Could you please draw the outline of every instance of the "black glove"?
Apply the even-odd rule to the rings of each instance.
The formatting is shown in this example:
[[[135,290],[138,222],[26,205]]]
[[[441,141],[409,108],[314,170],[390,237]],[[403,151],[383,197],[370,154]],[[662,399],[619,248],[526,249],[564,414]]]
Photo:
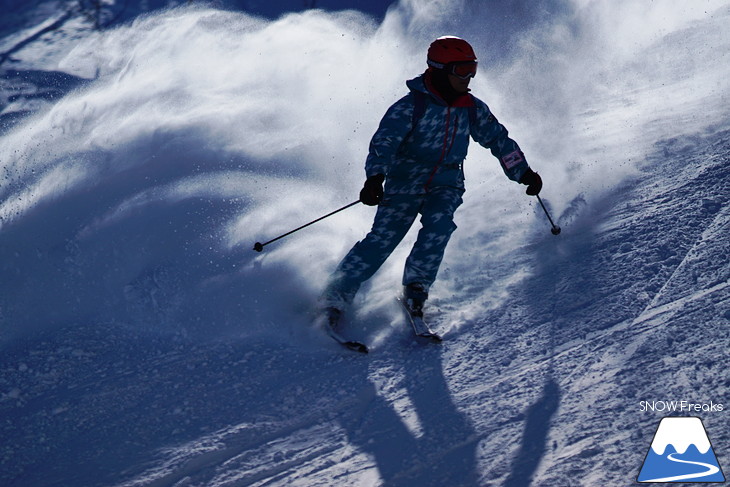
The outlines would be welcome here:
[[[384,192],[383,189],[383,183],[386,177],[382,174],[378,174],[369,177],[364,184],[364,186],[360,192],[360,201],[366,205],[371,206],[375,206],[379,204],[383,197]]]
[[[542,186],[542,181],[538,173],[534,172],[532,169],[528,168],[526,172],[522,176],[519,181],[520,185],[521,184],[527,185],[526,194],[531,196],[535,196],[539,194],[541,190]]]

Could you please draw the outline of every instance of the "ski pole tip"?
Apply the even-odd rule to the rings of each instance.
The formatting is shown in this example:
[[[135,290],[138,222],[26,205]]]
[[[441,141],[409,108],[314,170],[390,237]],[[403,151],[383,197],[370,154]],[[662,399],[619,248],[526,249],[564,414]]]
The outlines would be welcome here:
[[[258,252],[262,252],[263,250],[263,244],[259,243],[261,242],[256,242],[253,248],[254,251]]]
[[[557,236],[558,235],[561,233],[561,228],[558,226],[554,226],[551,230],[552,234]]]

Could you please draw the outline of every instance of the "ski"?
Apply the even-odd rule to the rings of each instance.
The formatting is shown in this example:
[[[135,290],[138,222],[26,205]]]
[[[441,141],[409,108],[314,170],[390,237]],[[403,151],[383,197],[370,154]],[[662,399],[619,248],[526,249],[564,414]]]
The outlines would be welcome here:
[[[338,333],[328,325],[325,325],[328,335],[334,339],[338,343],[350,350],[366,354],[369,353],[368,347],[364,344],[360,342],[352,340],[348,340]]]
[[[412,314],[406,303],[405,299],[402,297],[398,297],[397,300],[401,305],[414,332],[417,337],[427,339],[435,343],[439,343],[443,340],[441,336],[431,330],[423,319],[423,317]]]
[[[324,327],[328,335],[341,345],[350,350],[366,354],[370,352],[367,346],[359,341],[349,340],[341,335],[336,329],[339,323],[341,315],[340,311],[333,308],[328,308],[325,312],[325,320]]]

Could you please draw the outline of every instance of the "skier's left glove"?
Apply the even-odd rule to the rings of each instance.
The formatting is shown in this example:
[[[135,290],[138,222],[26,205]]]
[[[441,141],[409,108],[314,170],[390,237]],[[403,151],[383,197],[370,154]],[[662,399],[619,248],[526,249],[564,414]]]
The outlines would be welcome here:
[[[528,168],[526,172],[522,176],[519,181],[520,185],[521,184],[527,185],[526,194],[531,196],[535,196],[539,194],[541,190],[542,186],[542,181],[538,173],[534,172],[532,169]]]
[[[366,205],[371,206],[375,206],[379,204],[382,199],[384,194],[383,185],[385,178],[384,174],[379,174],[368,177],[364,185],[364,186],[360,192],[360,201]]]

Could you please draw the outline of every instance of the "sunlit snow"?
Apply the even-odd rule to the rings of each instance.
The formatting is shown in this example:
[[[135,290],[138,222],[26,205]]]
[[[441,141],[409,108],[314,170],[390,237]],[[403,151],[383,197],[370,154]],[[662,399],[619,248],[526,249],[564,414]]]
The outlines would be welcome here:
[[[566,485],[627,485],[633,482],[662,414],[639,411],[640,400],[728,401],[727,350],[730,343],[728,121],[730,65],[730,2],[653,2],[582,0],[537,2],[400,0],[380,20],[355,10],[307,10],[269,19],[205,4],[158,10],[98,33],[79,17],[16,51],[0,67],[0,347],[0,482],[4,485],[274,485],[501,486]],[[438,348],[413,341],[394,300],[413,231],[359,296],[347,322],[352,335],[372,345],[368,358],[340,349],[311,323],[323,282],[349,247],[368,231],[375,210],[359,205],[255,252],[251,248],[357,199],[368,143],[387,107],[407,91],[404,82],[425,70],[425,50],[433,37],[459,34],[473,43],[481,64],[471,87],[510,131],[546,184],[541,195],[564,232],[556,238],[537,202],[504,176],[492,154],[473,143],[465,165],[467,190],[426,316],[446,340]],[[50,8],[45,19],[4,32],[0,45],[7,50],[60,14]],[[723,412],[702,417],[715,445],[728,445],[730,430]],[[718,447],[718,460],[728,462],[730,450]]]

